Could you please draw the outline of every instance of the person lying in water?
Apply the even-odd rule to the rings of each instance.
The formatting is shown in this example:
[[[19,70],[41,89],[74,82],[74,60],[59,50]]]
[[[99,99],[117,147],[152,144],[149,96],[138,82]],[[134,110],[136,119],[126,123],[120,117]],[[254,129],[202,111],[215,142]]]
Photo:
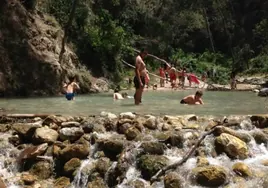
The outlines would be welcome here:
[[[115,100],[119,100],[129,98],[134,98],[130,96],[125,92],[124,92],[121,94],[120,94],[118,89],[115,89],[114,92],[113,99]]]
[[[196,92],[195,95],[190,95],[183,98],[180,102],[182,104],[187,104],[191,105],[198,104],[204,104],[203,100],[200,98],[203,96],[203,92],[199,90],[199,91]]]
[[[67,100],[74,100],[75,93],[74,95],[74,93],[75,91],[80,89],[79,85],[78,84],[77,82],[76,84],[76,78],[74,77],[72,77],[68,80],[70,80],[69,83],[65,83],[63,87],[65,90],[65,96]]]

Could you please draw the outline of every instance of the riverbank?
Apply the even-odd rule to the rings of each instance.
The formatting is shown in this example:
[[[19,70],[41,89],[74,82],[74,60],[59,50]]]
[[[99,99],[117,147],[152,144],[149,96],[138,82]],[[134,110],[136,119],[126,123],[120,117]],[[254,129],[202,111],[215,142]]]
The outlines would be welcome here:
[[[1,116],[0,121],[0,145],[1,151],[0,170],[2,182],[7,187],[14,185],[21,187],[48,187],[62,188],[69,186],[74,188],[93,187],[103,188],[110,187],[142,187],[146,188],[177,187],[221,186],[226,187],[267,187],[268,159],[267,155],[268,131],[268,115],[230,116],[221,119],[207,116],[186,115],[182,116],[163,116],[139,115],[129,112],[121,113],[117,115],[103,111],[100,115],[90,116],[74,116],[36,115],[31,117],[27,115],[18,115]],[[158,179],[155,175],[158,171],[167,166],[172,169]],[[181,160],[185,159],[174,170],[170,165]],[[192,155],[187,156],[188,151],[192,151]]]

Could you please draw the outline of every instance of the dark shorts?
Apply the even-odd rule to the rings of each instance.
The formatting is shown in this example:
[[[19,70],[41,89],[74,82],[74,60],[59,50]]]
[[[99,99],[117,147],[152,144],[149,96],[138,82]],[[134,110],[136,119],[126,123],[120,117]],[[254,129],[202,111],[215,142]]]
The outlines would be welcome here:
[[[74,93],[66,93],[65,96],[67,100],[72,100],[74,97]]]
[[[136,89],[140,89],[141,88],[139,80],[135,75],[134,80],[134,84]],[[141,78],[141,81],[143,85],[144,88],[145,84],[145,77],[143,76],[139,77]]]
[[[188,104],[182,99],[180,102],[180,104]]]

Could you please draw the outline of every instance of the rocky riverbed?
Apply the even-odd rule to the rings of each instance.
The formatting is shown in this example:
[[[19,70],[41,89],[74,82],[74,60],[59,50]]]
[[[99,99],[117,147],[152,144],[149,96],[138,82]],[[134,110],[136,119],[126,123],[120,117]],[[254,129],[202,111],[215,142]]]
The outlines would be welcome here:
[[[130,187],[137,188],[154,188],[163,187],[167,188],[212,187],[252,187],[257,188],[268,187],[268,152],[267,148],[268,138],[268,115],[234,116],[221,119],[210,117],[198,117],[194,115],[176,116],[163,116],[139,115],[128,112],[117,115],[106,112],[102,112],[99,116],[78,117],[62,116],[20,117],[2,116],[0,120],[0,187],[55,188],[62,188],[66,187],[75,188],[100,188],[111,187],[126,188]],[[184,158],[185,162],[169,170],[162,176],[156,179],[152,178],[159,170],[177,162]],[[185,157],[187,153],[192,150],[192,155]],[[208,135],[202,138],[204,134]]]

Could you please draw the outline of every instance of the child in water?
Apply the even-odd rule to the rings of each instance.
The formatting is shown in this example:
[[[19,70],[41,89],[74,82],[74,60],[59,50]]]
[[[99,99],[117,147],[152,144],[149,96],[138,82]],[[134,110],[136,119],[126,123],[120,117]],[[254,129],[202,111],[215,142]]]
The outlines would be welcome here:
[[[63,87],[65,90],[65,96],[67,100],[74,100],[75,93],[74,95],[74,93],[75,91],[80,89],[79,85],[76,82],[76,78],[74,77],[72,77],[68,80],[70,80],[68,84],[66,82]]]
[[[180,102],[180,104],[187,104],[191,105],[200,104],[204,104],[203,100],[200,98],[203,96],[203,92],[199,90],[199,91],[196,92],[195,95],[190,95],[183,98]]]

